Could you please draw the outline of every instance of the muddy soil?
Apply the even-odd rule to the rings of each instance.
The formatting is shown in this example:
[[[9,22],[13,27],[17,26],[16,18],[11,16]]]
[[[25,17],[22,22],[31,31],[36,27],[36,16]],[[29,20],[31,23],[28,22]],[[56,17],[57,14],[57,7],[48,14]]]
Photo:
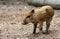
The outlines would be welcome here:
[[[0,5],[0,39],[60,39],[60,10],[55,10],[55,14],[51,23],[51,26],[50,25],[49,34],[46,35],[46,34],[42,34],[41,32],[39,32],[39,29],[37,28],[37,31],[35,35],[31,33],[33,32],[33,24],[30,23],[31,24],[23,25],[21,23],[23,19],[23,16],[26,11],[34,8],[38,8],[33,6],[29,6],[29,5],[22,3],[19,5],[16,4],[16,5],[12,5],[10,4],[10,5]],[[45,26],[45,23],[44,23],[44,26]],[[45,27],[44,27],[45,28]],[[39,33],[38,32],[39,32]]]

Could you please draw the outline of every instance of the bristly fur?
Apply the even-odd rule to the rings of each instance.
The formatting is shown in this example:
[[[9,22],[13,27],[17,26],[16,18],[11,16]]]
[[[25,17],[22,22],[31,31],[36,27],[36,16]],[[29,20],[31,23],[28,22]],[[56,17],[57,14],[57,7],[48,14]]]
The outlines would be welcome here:
[[[48,31],[49,27],[54,15],[54,11],[53,7],[49,6],[44,6],[38,9],[34,9],[28,12],[27,10],[27,14],[25,16],[24,22],[28,24],[28,23],[32,23],[35,24],[39,23],[39,29],[42,30],[43,22],[46,22],[46,27],[47,25],[46,29],[46,33]],[[32,31],[35,32],[37,30],[34,28],[36,30]],[[28,19],[27,17],[28,15]]]

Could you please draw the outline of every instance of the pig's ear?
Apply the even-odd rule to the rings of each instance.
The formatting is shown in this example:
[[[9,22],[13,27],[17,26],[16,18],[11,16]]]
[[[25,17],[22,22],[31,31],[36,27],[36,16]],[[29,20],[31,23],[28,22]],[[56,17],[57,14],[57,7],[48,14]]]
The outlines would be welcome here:
[[[46,13],[47,11],[49,13],[48,9],[46,9]]]
[[[31,9],[31,13],[34,13],[35,12],[34,8],[32,11]]]

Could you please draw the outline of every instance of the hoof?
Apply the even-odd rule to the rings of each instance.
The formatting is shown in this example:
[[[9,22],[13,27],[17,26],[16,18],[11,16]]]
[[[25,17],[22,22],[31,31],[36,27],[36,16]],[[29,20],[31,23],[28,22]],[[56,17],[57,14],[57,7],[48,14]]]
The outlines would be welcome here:
[[[36,34],[34,31],[33,34]]]
[[[33,34],[36,34],[34,31]]]
[[[48,34],[47,30],[46,32],[41,32],[44,34]]]

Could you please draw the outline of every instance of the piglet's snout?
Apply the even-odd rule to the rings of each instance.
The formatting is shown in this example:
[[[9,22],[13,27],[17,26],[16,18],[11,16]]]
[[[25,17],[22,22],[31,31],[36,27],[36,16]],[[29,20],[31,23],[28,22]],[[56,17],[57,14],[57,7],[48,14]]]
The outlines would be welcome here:
[[[25,25],[28,23],[23,21],[22,24]]]

